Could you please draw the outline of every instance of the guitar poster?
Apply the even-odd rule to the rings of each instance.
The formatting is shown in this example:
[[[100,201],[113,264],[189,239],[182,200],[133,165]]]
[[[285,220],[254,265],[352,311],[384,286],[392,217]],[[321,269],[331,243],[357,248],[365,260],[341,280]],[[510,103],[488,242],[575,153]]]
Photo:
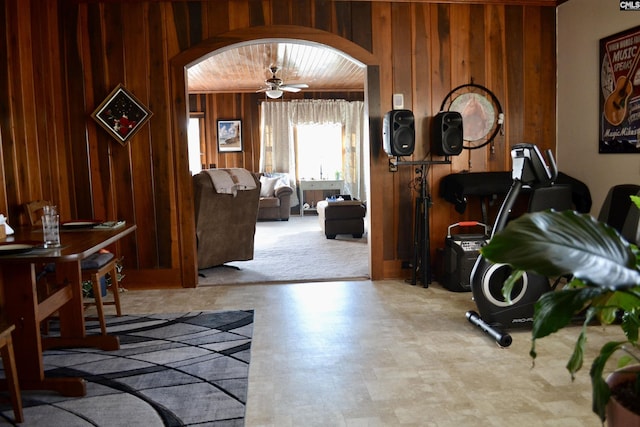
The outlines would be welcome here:
[[[640,60],[640,26],[608,37],[600,40],[600,56],[601,60],[600,69],[600,132],[599,153],[640,153],[640,72],[637,65]]]

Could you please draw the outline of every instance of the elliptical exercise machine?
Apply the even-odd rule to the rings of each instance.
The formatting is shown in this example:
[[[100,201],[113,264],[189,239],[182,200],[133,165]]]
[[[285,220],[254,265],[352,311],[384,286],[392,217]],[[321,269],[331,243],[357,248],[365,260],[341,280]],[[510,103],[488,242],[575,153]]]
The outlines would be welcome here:
[[[533,321],[534,304],[542,294],[549,292],[552,288],[547,277],[525,272],[513,288],[510,303],[503,298],[502,291],[503,284],[512,272],[510,265],[493,263],[479,255],[471,272],[470,284],[474,300],[480,314],[470,310],[466,314],[467,319],[493,338],[503,347],[509,346],[512,341],[511,336],[503,331],[503,327],[529,327]],[[535,205],[529,204],[529,212],[553,208],[559,210],[568,209],[571,203],[570,188],[563,186],[553,186],[558,174],[555,161],[550,150],[546,152],[549,163],[548,167],[537,146],[527,143],[514,145],[511,150],[512,164],[512,184],[497,215],[491,237],[503,229],[518,197],[523,189],[531,189],[531,200],[537,195],[538,200],[543,200]]]

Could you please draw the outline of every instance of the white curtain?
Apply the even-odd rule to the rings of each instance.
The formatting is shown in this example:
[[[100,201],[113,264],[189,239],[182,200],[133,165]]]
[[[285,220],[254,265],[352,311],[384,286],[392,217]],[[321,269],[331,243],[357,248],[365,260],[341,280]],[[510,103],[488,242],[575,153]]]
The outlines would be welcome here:
[[[345,182],[345,191],[360,200],[366,200],[366,186],[364,166],[364,131],[365,127],[364,102],[353,102],[348,104],[349,108],[345,108],[343,126],[343,174]]]
[[[290,203],[292,207],[299,204],[297,193],[294,142],[294,129],[291,125],[291,105],[287,102],[263,102],[261,106],[261,136],[260,159],[260,171],[268,173],[276,172],[289,174],[289,184],[294,190],[290,199]]]
[[[296,100],[284,102],[263,102],[261,106],[261,127],[262,131],[261,142],[260,171],[265,172],[284,172],[289,173],[292,187],[296,189],[294,127],[299,124],[330,124],[337,123],[342,125],[343,161],[343,174],[345,192],[360,200],[365,200],[366,192],[363,167],[364,125],[364,103],[360,101],[351,102],[343,100]],[[297,196],[292,199],[292,206],[298,205]],[[298,191],[293,191],[296,196]]]

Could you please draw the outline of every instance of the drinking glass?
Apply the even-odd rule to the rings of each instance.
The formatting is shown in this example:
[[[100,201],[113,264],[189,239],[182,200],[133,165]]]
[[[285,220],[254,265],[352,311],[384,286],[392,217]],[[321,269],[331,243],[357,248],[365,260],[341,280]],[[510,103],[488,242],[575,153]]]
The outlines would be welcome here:
[[[60,247],[59,216],[57,213],[47,213],[47,208],[43,211],[46,213],[42,216],[42,222],[44,238],[44,247]],[[50,212],[55,212],[55,206],[53,210],[48,210]]]

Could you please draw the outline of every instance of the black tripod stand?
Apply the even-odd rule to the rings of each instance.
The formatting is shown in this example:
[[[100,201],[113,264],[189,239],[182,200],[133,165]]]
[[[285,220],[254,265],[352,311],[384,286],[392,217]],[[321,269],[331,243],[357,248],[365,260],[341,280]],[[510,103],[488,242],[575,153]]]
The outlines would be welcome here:
[[[401,165],[417,165],[421,166],[415,170],[417,175],[416,182],[419,182],[419,195],[416,199],[415,207],[414,228],[414,246],[411,284],[415,286],[419,280],[426,289],[431,282],[431,268],[429,224],[429,209],[432,204],[431,197],[427,190],[426,173],[427,169],[426,166],[436,164],[451,164],[447,157],[442,161],[401,161],[398,157],[389,159],[389,170],[393,172],[397,171],[397,167]]]
[[[425,165],[421,165],[416,171],[417,176],[416,181],[419,185],[419,194],[416,198],[415,204],[414,225],[414,230],[413,267],[411,279],[411,284],[416,285],[418,281],[426,288],[431,282],[429,221],[429,209],[431,206],[431,196],[427,192],[427,187]]]

